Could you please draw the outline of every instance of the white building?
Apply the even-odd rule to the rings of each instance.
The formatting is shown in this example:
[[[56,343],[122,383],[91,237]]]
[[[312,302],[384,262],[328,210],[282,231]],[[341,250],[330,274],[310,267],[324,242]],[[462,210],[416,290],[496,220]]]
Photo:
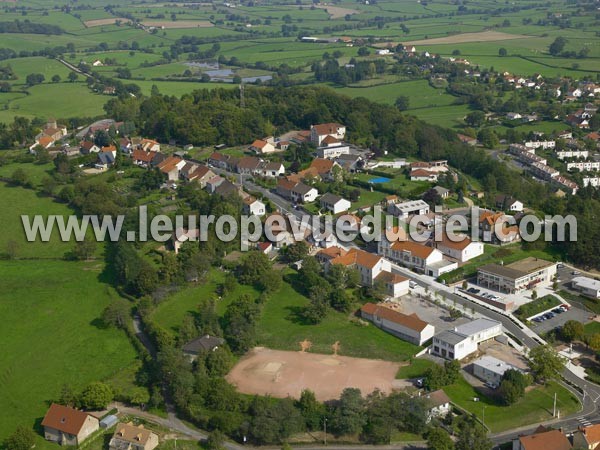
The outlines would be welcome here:
[[[299,203],[309,203],[315,201],[319,194],[317,189],[311,186],[301,183],[297,183],[291,191],[291,196],[293,201]]]
[[[265,204],[259,200],[251,196],[249,196],[243,199],[243,214],[248,215],[263,216],[266,212]]]
[[[600,185],[600,177],[584,177],[583,180],[583,186],[586,187],[589,185],[590,185],[593,187],[599,187]]]
[[[399,241],[394,242],[388,247],[379,245],[379,250],[384,252],[385,255],[393,261],[398,263],[406,267],[418,270],[430,276],[437,277],[458,267],[456,262],[447,261],[443,259],[443,255],[440,250],[410,241]]]
[[[366,303],[361,309],[361,317],[370,321],[378,327],[404,340],[419,346],[431,339],[435,333],[435,328],[430,324],[422,320],[415,314],[407,315],[384,306],[371,303]],[[407,290],[408,292],[408,279],[406,279]]]
[[[580,171],[596,171],[600,170],[600,161],[585,161],[581,162],[575,162],[567,163],[567,170],[571,170],[576,169]]]
[[[473,374],[478,378],[496,388],[499,386],[505,372],[509,370],[521,370],[514,366],[492,356],[485,355],[473,362]]]
[[[589,156],[589,151],[585,150],[557,150],[555,153],[558,159],[562,160],[568,158],[582,158],[587,159]]]
[[[427,422],[428,424],[432,419],[438,417],[444,417],[451,412],[451,401],[445,392],[441,389],[425,394],[424,397],[426,400],[428,408],[428,413]]]
[[[411,215],[424,215],[429,213],[430,211],[429,205],[423,200],[415,200],[399,203],[390,203],[388,207],[388,212],[393,215],[403,218],[407,217]]]
[[[572,285],[573,289],[580,291],[584,295],[588,297],[595,298],[600,298],[600,281],[591,278],[578,276],[572,279]]]
[[[343,212],[348,211],[351,206],[351,202],[337,195],[330,193],[325,193],[320,199],[320,203],[321,207],[327,210],[333,214],[337,214]]]
[[[434,336],[431,351],[434,354],[447,359],[453,359],[460,360],[477,351],[479,344],[502,334],[502,323],[487,319],[477,319],[473,321],[456,327],[452,330],[444,331]]]
[[[557,272],[557,267],[556,263],[532,257],[530,257],[506,265],[494,264],[489,264],[479,267],[477,280],[479,285],[502,292],[512,294],[535,288],[539,285],[546,285],[550,283]]]
[[[525,147],[530,148],[536,149],[540,148],[547,149],[551,149],[555,148],[556,143],[553,139],[548,141],[529,141],[524,143]]]
[[[311,134],[311,141],[317,145],[317,146],[321,146],[322,141],[329,136],[331,136],[336,139],[340,141],[344,139],[346,132],[346,126],[336,123],[326,123],[324,124],[312,125],[310,130]]]
[[[466,236],[462,235],[454,235],[451,240],[448,235],[444,233],[439,241],[434,242],[435,247],[439,250],[446,256],[463,263],[481,255],[484,253],[484,244],[478,241],[474,242]]]

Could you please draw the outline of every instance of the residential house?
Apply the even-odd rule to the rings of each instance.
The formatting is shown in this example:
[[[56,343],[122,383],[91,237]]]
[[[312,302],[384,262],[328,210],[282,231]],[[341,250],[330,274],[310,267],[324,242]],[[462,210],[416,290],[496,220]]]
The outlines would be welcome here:
[[[237,173],[248,175],[252,175],[257,174],[261,166],[262,162],[259,158],[249,156],[241,157],[237,163],[236,168]]]
[[[473,375],[495,388],[499,386],[506,371],[511,370],[521,370],[512,365],[492,356],[484,355],[473,362]]]
[[[255,140],[249,147],[249,150],[254,152],[258,154],[267,154],[276,152],[277,150],[274,144],[273,137],[264,139]]]
[[[325,265],[329,265],[331,261],[339,257],[346,255],[348,251],[341,247],[335,246],[331,246],[320,250],[316,253],[315,257],[321,264]]]
[[[381,304],[367,303],[360,308],[362,318],[371,322],[378,327],[393,335],[401,339],[414,344],[420,346],[431,339],[435,333],[434,326],[422,320],[415,314],[407,315],[395,310]],[[408,293],[409,287],[408,278],[400,277],[405,279],[405,293]]]
[[[600,170],[600,161],[595,161],[590,160],[586,161],[576,162],[571,162],[566,164],[567,170],[571,171],[575,169],[581,171],[596,171]]]
[[[515,120],[523,118],[521,117],[523,116],[519,113],[513,112],[509,112],[506,114],[506,118],[509,120]]]
[[[116,426],[115,431],[109,443],[109,450],[152,450],[158,446],[159,442],[158,435],[147,429],[142,425],[135,426],[132,422],[127,423],[118,423]]]
[[[225,170],[227,170],[229,166],[228,167],[228,162],[230,158],[230,156],[217,152],[213,152],[210,156],[208,160],[209,165],[215,167]]]
[[[293,201],[297,203],[309,203],[315,201],[319,194],[317,189],[311,186],[307,185],[303,183],[298,183],[291,189],[291,196]]]
[[[45,439],[62,445],[77,446],[81,445],[90,435],[99,429],[99,423],[98,419],[82,411],[66,406],[53,403],[48,410],[41,424],[44,429],[44,435]]]
[[[183,178],[191,182],[195,182],[199,184],[201,188],[205,188],[208,181],[214,178],[216,174],[206,166],[202,165],[195,165],[195,169],[191,172],[187,172],[183,171]]]
[[[94,166],[97,169],[102,170],[106,170],[110,167],[115,164],[115,154],[110,151],[103,151],[97,154],[97,161]]]
[[[509,221],[514,218],[511,216],[507,216],[502,212],[494,213],[490,211],[483,211],[479,218],[479,236],[482,242],[497,244],[506,244],[520,240],[519,230],[517,224],[509,225]]]
[[[415,269],[428,275],[436,277],[457,268],[457,263],[444,260],[442,252],[440,250],[411,241],[397,241],[392,243],[389,249],[388,256],[391,260],[411,269]]]
[[[456,327],[452,330],[446,330],[434,336],[431,351],[434,354],[450,360],[460,360],[477,351],[480,343],[490,340],[502,334],[502,324],[493,320],[480,318]]]
[[[176,255],[179,251],[184,242],[191,241],[198,241],[200,234],[200,230],[196,228],[191,229],[181,228],[177,228],[170,238],[170,243]]]
[[[192,361],[196,360],[200,354],[211,352],[216,350],[224,344],[225,340],[219,337],[211,336],[207,334],[196,338],[186,343],[183,347],[183,351],[184,355],[188,357]]]
[[[363,168],[364,164],[364,159],[359,155],[346,154],[342,154],[335,158],[335,162],[341,166],[344,170],[348,172],[353,173]]]
[[[80,152],[85,155],[92,153],[97,153],[101,151],[100,147],[96,145],[93,141],[82,141],[80,144]]]
[[[285,173],[285,169],[284,165],[280,162],[269,162],[262,165],[261,170],[261,175],[265,177],[273,178],[281,176]]]
[[[335,158],[341,155],[346,155],[350,153],[350,149],[348,145],[344,145],[341,140],[334,137],[335,136],[328,135],[321,141],[321,145],[317,149],[317,156],[320,158]]]
[[[239,196],[243,199],[248,196],[241,187],[237,185],[226,179],[219,183],[218,185],[214,190],[213,194],[223,197],[229,197],[235,195]]]
[[[454,234],[451,238],[447,233],[443,233],[440,240],[434,240],[434,245],[442,254],[459,262],[462,263],[466,262],[483,254],[484,252],[484,244],[481,242],[475,242],[465,235]]]
[[[186,165],[186,161],[179,157],[173,156],[169,156],[163,161],[157,165],[160,172],[167,176],[168,181],[177,181],[179,178],[179,173],[181,169]]]
[[[513,441],[512,450],[571,450],[572,446],[571,443],[565,434],[560,430],[547,428],[541,425],[532,434],[527,436],[521,436]]]
[[[439,174],[436,172],[424,169],[418,168],[410,170],[410,177],[411,181],[420,181],[437,182],[438,180]]]
[[[477,145],[478,142],[476,138],[469,136],[461,134],[457,134],[458,139],[462,142],[468,145],[474,146]]]
[[[311,125],[310,132],[310,140],[318,146],[320,146],[322,142],[327,136],[331,136],[341,141],[344,139],[346,132],[346,126],[336,123],[324,123],[326,124]]]
[[[522,212],[524,207],[523,203],[511,196],[502,194],[496,196],[495,202],[497,208],[505,211],[518,212]]]
[[[554,149],[556,145],[556,141],[552,140],[546,140],[542,141],[528,141],[524,142],[525,147],[533,149],[543,148],[544,150],[549,149]]]
[[[266,212],[265,204],[259,200],[258,200],[252,196],[249,196],[243,199],[243,206],[242,208],[243,214],[248,215],[263,216]]]
[[[333,214],[338,214],[349,210],[351,206],[351,202],[337,195],[330,193],[326,193],[320,198],[320,202],[321,208],[325,209]]]
[[[561,160],[568,158],[580,158],[587,159],[589,156],[589,151],[587,150],[579,149],[575,150],[571,149],[565,149],[561,150],[556,150],[555,153],[556,157]]]
[[[408,235],[405,229],[399,226],[395,226],[387,229],[385,231],[382,235],[378,243],[378,248],[377,252],[384,257],[391,259],[390,255],[391,251],[391,245],[395,242],[408,240]]]
[[[573,435],[573,447],[579,449],[592,450],[596,450],[600,443],[600,424],[593,425],[585,426],[586,427],[580,426],[578,429]]]
[[[270,242],[258,242],[257,245],[257,250],[267,255],[273,251],[273,244]]]
[[[277,183],[276,190],[277,194],[284,198],[289,200],[292,199],[292,189],[296,186],[297,182],[289,180],[285,178],[280,178]]]
[[[295,175],[291,175],[287,178],[298,182],[304,179],[311,178],[319,178],[325,181],[335,181],[340,179],[342,175],[342,170],[339,164],[332,160],[321,158],[316,158],[311,162],[311,166]]]
[[[431,189],[431,190],[436,192],[435,193],[442,199],[446,199],[449,197],[450,191],[450,190],[441,186],[436,186]]]
[[[218,175],[217,175],[206,181],[205,189],[211,194],[213,194],[216,190],[219,185],[225,181],[225,178],[222,177]]]
[[[452,408],[450,399],[445,392],[441,389],[434,391],[424,394],[428,409],[427,420],[428,424],[433,418],[445,417],[449,412],[450,414]]]
[[[151,139],[143,138],[135,138],[131,140],[132,146],[138,149],[146,151],[160,152],[161,150],[160,144],[156,141]]]

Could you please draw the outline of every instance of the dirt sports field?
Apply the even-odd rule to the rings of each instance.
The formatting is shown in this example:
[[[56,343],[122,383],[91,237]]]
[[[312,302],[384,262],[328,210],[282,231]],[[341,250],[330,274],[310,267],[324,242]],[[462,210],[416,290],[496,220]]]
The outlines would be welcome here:
[[[167,29],[196,28],[203,28],[212,27],[213,25],[211,22],[198,20],[199,21],[189,20],[166,21],[154,20],[146,20],[142,22],[144,26],[156,27],[158,28],[163,27]]]
[[[423,45],[446,44],[466,43],[473,42],[485,42],[500,41],[518,39],[526,39],[529,37],[524,35],[511,34],[494,31],[483,31],[485,32],[467,33],[458,34],[445,37],[405,42],[404,45]]]
[[[274,397],[284,398],[288,396],[299,398],[301,391],[306,388],[314,391],[317,399],[321,401],[335,399],[339,397],[344,388],[351,387],[359,388],[364,396],[378,388],[387,394],[400,385],[394,378],[401,364],[386,361],[318,354],[306,352],[280,351],[257,347],[239,361],[226,378],[231,383],[235,385],[240,392],[250,394],[270,395]]]

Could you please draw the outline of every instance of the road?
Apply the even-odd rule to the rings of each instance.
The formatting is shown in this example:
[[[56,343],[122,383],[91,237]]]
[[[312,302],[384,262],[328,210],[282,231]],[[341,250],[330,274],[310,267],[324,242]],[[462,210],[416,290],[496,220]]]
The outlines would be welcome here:
[[[86,78],[90,78],[92,76],[82,71],[77,67],[60,58],[57,58],[57,60],[71,70],[86,77]]]

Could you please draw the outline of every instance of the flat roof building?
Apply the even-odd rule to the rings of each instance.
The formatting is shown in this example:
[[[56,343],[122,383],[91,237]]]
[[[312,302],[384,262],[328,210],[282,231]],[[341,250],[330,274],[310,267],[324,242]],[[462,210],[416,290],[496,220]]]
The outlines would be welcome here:
[[[550,283],[557,272],[556,263],[532,257],[529,257],[522,260],[507,265],[495,264],[488,264],[483,266],[478,269],[478,284],[485,287],[503,292],[512,294],[535,288],[537,285]]]
[[[572,285],[573,289],[580,291],[584,295],[588,297],[595,298],[600,298],[600,281],[591,278],[585,277],[576,277],[572,279]]]
[[[455,360],[460,360],[477,351],[479,343],[486,341],[495,337],[502,333],[502,323],[487,319],[478,319],[454,328],[454,330],[446,330],[434,336],[431,351],[432,353],[447,359]]]

